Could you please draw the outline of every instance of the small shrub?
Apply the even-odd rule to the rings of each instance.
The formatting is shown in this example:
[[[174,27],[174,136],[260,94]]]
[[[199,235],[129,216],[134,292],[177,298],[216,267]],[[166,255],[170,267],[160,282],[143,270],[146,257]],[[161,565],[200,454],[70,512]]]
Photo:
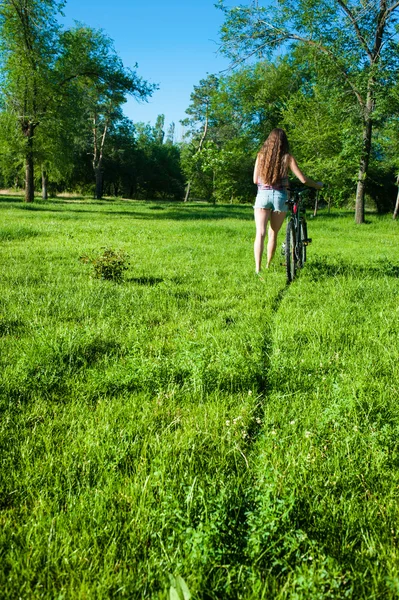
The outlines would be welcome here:
[[[98,256],[94,257],[85,255],[80,257],[80,260],[85,263],[89,263],[93,265],[94,271],[94,277],[105,280],[110,280],[120,282],[123,280],[124,273],[128,268],[129,263],[128,261],[129,255],[122,250],[114,250],[110,248],[104,248],[104,252]]]

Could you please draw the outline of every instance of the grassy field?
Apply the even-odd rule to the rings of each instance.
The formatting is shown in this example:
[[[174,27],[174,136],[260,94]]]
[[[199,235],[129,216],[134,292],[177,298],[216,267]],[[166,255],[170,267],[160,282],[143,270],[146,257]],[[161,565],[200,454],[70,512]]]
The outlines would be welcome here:
[[[289,287],[278,256],[264,283],[255,278],[252,249],[254,231],[252,207],[110,201],[97,203],[60,200],[26,205],[16,199],[0,199],[0,250],[1,272],[0,340],[1,475],[0,496],[1,598],[17,599],[180,598],[175,577],[183,577],[193,598],[250,599],[399,598],[399,381],[398,224],[389,217],[368,216],[365,226],[354,226],[352,213],[322,214],[309,223],[310,246],[306,267]],[[122,284],[94,278],[92,264],[84,264],[79,257],[100,255],[107,248],[128,252],[130,263]]]

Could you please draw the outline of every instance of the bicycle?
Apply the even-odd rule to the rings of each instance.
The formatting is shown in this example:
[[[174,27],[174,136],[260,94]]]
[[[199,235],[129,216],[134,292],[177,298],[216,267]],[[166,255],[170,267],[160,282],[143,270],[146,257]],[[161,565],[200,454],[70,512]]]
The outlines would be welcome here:
[[[295,189],[291,191],[292,195],[287,202],[290,209],[290,214],[288,218],[284,251],[286,262],[286,271],[288,283],[292,282],[295,277],[297,269],[303,268],[306,258],[307,246],[313,241],[308,236],[307,231],[306,212],[303,203],[302,195],[308,191],[307,189],[299,191]]]

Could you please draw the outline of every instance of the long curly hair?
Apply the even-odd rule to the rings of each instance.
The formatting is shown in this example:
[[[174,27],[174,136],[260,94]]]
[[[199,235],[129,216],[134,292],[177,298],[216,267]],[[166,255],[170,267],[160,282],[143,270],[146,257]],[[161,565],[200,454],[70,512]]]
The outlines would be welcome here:
[[[273,185],[283,178],[287,176],[289,160],[289,143],[285,131],[279,128],[273,129],[264,143],[258,155],[258,175],[266,185]]]

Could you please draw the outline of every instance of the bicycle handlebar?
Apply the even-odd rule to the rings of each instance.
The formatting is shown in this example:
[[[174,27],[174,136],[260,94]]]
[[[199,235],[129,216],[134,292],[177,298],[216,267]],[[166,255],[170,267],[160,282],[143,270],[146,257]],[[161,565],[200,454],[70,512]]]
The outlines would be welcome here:
[[[287,201],[288,203],[292,203],[300,201],[305,199],[305,197],[314,198],[315,194],[319,191],[314,188],[311,188],[303,186],[300,187],[295,185],[287,188],[287,191],[291,193],[291,197]]]
[[[293,193],[300,194],[298,195],[307,194],[312,194],[319,190],[314,189],[316,188],[311,188],[307,186],[297,186],[294,185],[287,187],[287,190]]]

